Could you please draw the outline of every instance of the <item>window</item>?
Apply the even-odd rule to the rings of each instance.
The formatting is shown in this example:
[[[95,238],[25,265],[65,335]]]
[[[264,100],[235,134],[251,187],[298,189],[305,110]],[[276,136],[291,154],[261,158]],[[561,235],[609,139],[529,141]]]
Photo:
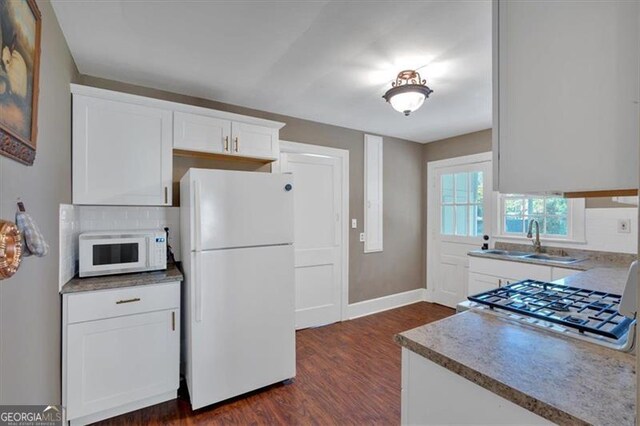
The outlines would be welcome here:
[[[537,220],[540,227],[540,235],[548,239],[555,239],[584,241],[584,199],[571,200],[556,196],[512,194],[501,194],[499,197],[500,203],[499,207],[500,215],[499,219],[500,233],[503,236],[526,237],[530,220]]]
[[[441,235],[471,236],[475,237],[484,234],[483,207],[484,194],[483,181],[483,172],[479,171],[463,172],[441,175]]]

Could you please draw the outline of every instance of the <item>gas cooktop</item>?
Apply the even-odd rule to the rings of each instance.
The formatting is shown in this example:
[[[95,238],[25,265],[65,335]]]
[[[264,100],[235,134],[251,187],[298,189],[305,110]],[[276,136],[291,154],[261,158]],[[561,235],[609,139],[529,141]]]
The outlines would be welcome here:
[[[589,334],[603,337],[612,341],[618,341],[628,335],[629,329],[635,323],[635,319],[625,317],[618,312],[621,296],[615,294],[532,280],[525,280],[468,297],[471,301],[487,306],[493,310],[502,310],[518,314],[524,318],[528,317],[559,325],[566,328],[575,330],[581,334]]]

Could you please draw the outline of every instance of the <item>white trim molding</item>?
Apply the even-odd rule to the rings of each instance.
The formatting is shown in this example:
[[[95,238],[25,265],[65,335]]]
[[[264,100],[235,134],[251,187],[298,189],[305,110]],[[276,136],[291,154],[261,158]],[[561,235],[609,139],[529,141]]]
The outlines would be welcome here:
[[[373,314],[419,302],[426,301],[426,289],[424,288],[417,289],[364,301],[351,304],[348,305],[348,318],[349,320]]]
[[[383,137],[366,134],[364,136],[364,245],[364,253],[380,252],[383,251],[383,145]]]

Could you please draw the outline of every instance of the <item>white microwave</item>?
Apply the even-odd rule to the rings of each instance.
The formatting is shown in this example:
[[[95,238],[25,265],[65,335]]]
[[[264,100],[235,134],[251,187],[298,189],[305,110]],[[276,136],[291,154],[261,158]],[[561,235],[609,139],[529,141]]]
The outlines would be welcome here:
[[[85,277],[160,270],[166,269],[167,248],[166,235],[165,231],[147,230],[145,231],[111,231],[82,233],[79,237],[79,277]]]

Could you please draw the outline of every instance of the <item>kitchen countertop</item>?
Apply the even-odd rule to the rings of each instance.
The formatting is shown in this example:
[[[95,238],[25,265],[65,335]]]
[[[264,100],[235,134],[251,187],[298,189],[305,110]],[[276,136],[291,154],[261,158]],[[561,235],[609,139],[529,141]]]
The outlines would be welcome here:
[[[561,424],[595,424],[634,425],[636,385],[634,355],[530,326],[485,310],[475,309],[395,335],[397,343],[508,400],[553,422]],[[628,266],[613,262],[604,267],[598,267],[553,282],[555,283],[621,294],[626,283]]]
[[[560,279],[552,282],[559,284],[575,287],[589,289],[594,289],[619,295],[622,295],[625,287],[628,273],[628,267],[612,267],[610,268],[596,268]]]
[[[471,310],[397,335],[395,339],[397,343],[508,400],[555,423],[562,424],[633,425],[635,413],[635,356],[576,339],[565,337],[518,323],[508,318],[477,310]]]
[[[179,281],[183,281],[184,277],[176,265],[177,264],[168,264],[166,270],[158,271],[136,273],[94,277],[80,278],[76,276],[64,285],[61,290],[61,294],[71,293],[128,287]]]
[[[557,248],[558,247],[543,247],[544,253],[552,255],[563,255],[583,259],[573,263],[550,262],[538,259],[534,259],[510,256],[493,253],[488,253],[480,249],[468,252],[469,256],[524,263],[584,271],[596,268],[623,268],[626,270],[633,261],[637,259],[636,255],[621,253],[586,250]],[[524,251],[534,253],[530,245],[498,242],[494,248],[498,250],[517,251]]]

